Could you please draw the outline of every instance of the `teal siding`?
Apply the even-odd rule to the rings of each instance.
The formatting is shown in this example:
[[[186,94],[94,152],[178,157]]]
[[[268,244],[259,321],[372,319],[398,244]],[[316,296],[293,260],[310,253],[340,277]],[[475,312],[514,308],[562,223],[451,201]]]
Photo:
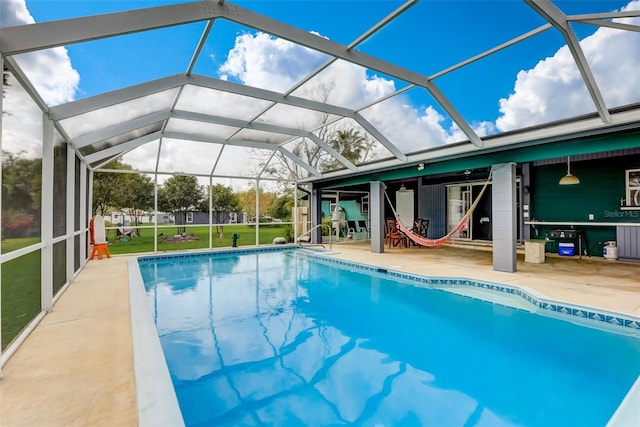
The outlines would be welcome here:
[[[543,166],[534,168],[532,180],[530,212],[531,218],[540,221],[567,222],[589,222],[589,213],[594,215],[594,222],[640,222],[640,211],[624,211],[620,209],[620,200],[625,195],[625,169],[638,167],[640,160],[635,155],[628,158],[603,159],[586,162],[572,163],[572,173],[580,179],[581,183],[573,186],[560,186],[558,182],[566,173],[566,164]],[[602,256],[602,243],[616,239],[616,227],[583,226],[592,254]],[[560,226],[532,227],[532,238],[544,238],[547,231],[551,229],[570,228]],[[546,249],[551,250],[551,244]]]
[[[636,134],[628,135],[608,135],[602,137],[538,145],[496,152],[473,154],[461,158],[432,162],[421,162],[426,164],[424,171],[417,171],[415,165],[409,167],[348,177],[342,179],[325,181],[328,186],[339,187],[366,184],[370,181],[389,181],[470,169],[487,168],[494,164],[509,162],[523,163],[552,158],[564,157],[570,155],[589,154],[634,148],[640,147],[640,135]],[[317,180],[318,185],[322,186],[323,180]],[[486,144],[490,144],[490,138]]]
[[[368,213],[362,213],[360,204],[355,201],[351,200],[339,201],[339,205],[344,209],[345,213],[346,220],[368,220]],[[322,213],[325,220],[331,219],[332,215],[330,211],[330,202],[326,200],[322,200]]]

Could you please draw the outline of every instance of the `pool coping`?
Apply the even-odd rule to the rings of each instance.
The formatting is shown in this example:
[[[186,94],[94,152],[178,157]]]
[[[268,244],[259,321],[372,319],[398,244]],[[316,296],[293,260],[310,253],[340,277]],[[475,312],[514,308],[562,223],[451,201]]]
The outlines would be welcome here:
[[[566,321],[577,321],[588,327],[610,329],[626,328],[627,333],[637,334],[640,330],[640,318],[632,315],[586,306],[553,300],[538,292],[522,286],[474,279],[456,277],[428,276],[375,266],[369,264],[333,258],[336,252],[319,248],[309,248],[294,244],[278,245],[200,251],[194,252],[182,252],[137,256],[129,260],[129,278],[135,376],[138,411],[138,425],[142,427],[163,425],[184,426],[184,422],[151,312],[139,266],[139,261],[202,257],[212,254],[247,254],[263,252],[274,252],[290,249],[303,250],[323,260],[343,266],[379,273],[410,281],[422,286],[472,286],[517,296],[530,303],[537,314],[550,315]],[[624,427],[637,420],[637,408],[640,401],[640,375],[635,381],[608,422],[606,427]]]
[[[161,347],[160,338],[154,322],[149,302],[145,290],[143,281],[138,262],[139,256],[128,260],[131,320],[134,368],[134,373],[136,392],[138,426],[143,427],[168,426],[181,427],[185,425],[163,351]]]

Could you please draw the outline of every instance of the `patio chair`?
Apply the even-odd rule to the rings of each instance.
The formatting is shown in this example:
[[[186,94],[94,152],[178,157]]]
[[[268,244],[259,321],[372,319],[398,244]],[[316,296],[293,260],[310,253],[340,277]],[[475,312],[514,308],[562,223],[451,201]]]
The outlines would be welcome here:
[[[417,235],[422,237],[427,238],[427,233],[430,220],[427,218],[418,218],[414,220],[414,225],[412,231]],[[412,244],[417,246],[422,247],[420,244],[412,240]]]
[[[358,229],[354,220],[347,220],[347,230],[348,228],[347,235],[352,237],[352,239],[357,240],[358,234]]]
[[[366,239],[370,238],[369,230],[368,228],[365,220],[358,220],[358,231],[364,235]]]
[[[108,247],[108,242],[106,238],[106,234],[103,216],[98,215],[91,218],[89,226],[90,242],[92,249],[90,259],[92,261],[97,253],[98,259],[101,260],[104,253],[109,259],[110,255]]]
[[[394,219],[387,219],[386,222],[387,230],[386,237],[388,240],[389,248],[398,246],[400,248],[407,245],[407,240],[406,236],[402,233],[398,227],[398,222]]]

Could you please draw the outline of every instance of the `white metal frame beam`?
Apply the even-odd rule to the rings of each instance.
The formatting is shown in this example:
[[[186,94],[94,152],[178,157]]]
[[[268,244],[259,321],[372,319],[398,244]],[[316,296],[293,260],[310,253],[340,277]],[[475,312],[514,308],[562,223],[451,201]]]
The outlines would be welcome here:
[[[108,93],[49,108],[53,120],[62,120],[88,112],[97,110],[150,95],[161,91],[173,89],[182,85],[189,84],[253,98],[257,98],[291,106],[353,119],[375,138],[397,158],[402,161],[406,161],[406,156],[400,150],[361,115],[353,110],[308,99],[291,96],[285,96],[280,93],[198,75],[189,76],[182,74],[153,81]],[[167,116],[166,110],[135,119],[129,122],[110,127],[90,134],[75,138],[73,143],[77,147],[83,147],[102,140],[108,135],[113,136],[131,129],[137,125],[150,124]],[[329,152],[347,167],[351,169],[350,163],[324,143],[323,149]],[[258,123],[250,123],[257,130]],[[247,121],[243,128],[249,128]]]
[[[425,88],[447,113],[475,146],[483,146],[480,138],[452,104],[430,79],[420,74],[342,45],[322,37],[299,29],[234,5],[206,1],[199,3],[188,3],[70,19],[61,21],[47,22],[3,29],[3,38],[0,42],[0,52],[8,55],[119,35],[200,21],[221,18],[256,29],[324,53],[413,84]]]
[[[348,160],[324,141],[311,132],[303,130],[276,125],[272,125],[265,123],[251,122],[219,116],[185,111],[181,110],[174,110],[170,115],[171,118],[181,119],[222,125],[241,128],[288,135],[310,139],[338,160],[338,161],[351,170],[357,170],[356,166]]]
[[[161,111],[120,123],[116,125],[102,128],[97,131],[77,137],[71,141],[76,148],[80,148],[88,146],[128,132],[131,132],[144,127],[169,119],[170,115],[169,111]]]
[[[577,20],[574,22],[580,22],[580,23],[593,25],[601,27],[607,27],[615,29],[624,30],[629,31],[640,32],[640,26],[636,25],[609,21],[598,19],[585,19],[581,20]]]
[[[197,136],[181,132],[164,132],[164,137],[174,139],[214,143],[224,145],[232,145],[246,147],[251,147],[259,149],[264,149],[278,151],[297,164],[315,176],[320,177],[321,173],[303,161],[288,150],[275,144],[245,140],[229,140],[221,138],[213,137]]]
[[[158,132],[154,132],[121,144],[116,145],[103,150],[98,151],[84,157],[84,159],[88,165],[113,156],[117,156],[145,144],[161,138],[162,134],[159,130]]]
[[[526,3],[560,32],[565,40],[584,81],[602,121],[606,123],[611,123],[611,116],[583,51],[566,15],[549,0],[525,0]]]

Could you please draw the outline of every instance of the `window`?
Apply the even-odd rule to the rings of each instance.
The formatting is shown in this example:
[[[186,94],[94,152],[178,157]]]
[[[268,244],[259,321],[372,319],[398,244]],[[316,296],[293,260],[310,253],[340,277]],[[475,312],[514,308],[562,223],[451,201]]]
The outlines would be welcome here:
[[[625,207],[640,209],[640,169],[632,169],[626,171],[626,198],[624,206]]]
[[[186,215],[186,223],[193,223],[194,216],[193,212],[187,212]]]
[[[361,201],[360,205],[361,209],[361,213],[368,213],[369,211],[369,195],[368,195],[361,197]]]

